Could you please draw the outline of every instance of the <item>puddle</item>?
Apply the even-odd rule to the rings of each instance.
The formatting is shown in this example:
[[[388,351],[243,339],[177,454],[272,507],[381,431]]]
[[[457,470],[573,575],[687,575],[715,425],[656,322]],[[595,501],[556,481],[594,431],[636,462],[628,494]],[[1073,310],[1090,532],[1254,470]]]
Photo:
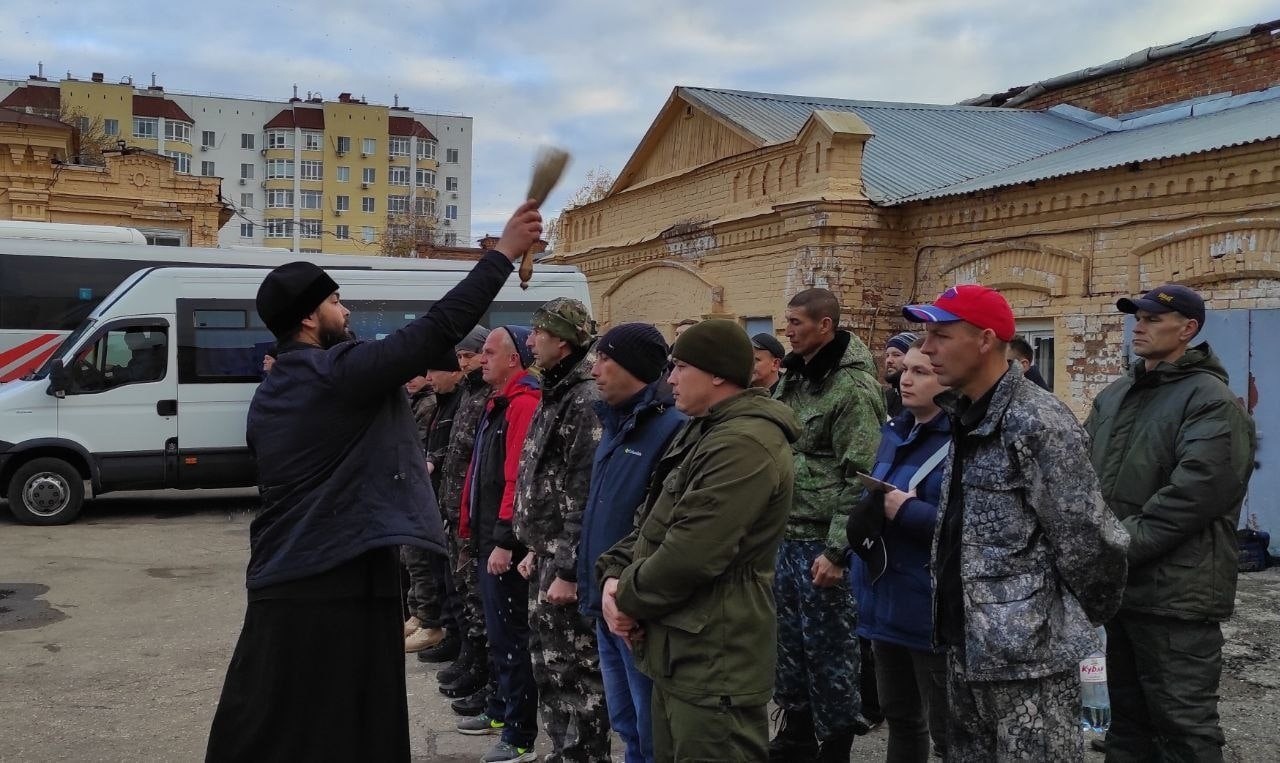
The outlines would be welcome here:
[[[42,598],[49,590],[48,586],[31,583],[0,583],[0,632],[7,631],[39,628],[66,619],[67,615],[60,610],[54,608]]]

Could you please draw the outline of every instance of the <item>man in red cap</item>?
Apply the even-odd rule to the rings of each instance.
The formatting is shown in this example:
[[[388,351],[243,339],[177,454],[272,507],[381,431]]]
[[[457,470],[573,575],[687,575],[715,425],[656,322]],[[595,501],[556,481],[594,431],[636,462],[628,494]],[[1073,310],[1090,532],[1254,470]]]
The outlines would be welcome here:
[[[1068,408],[1052,394],[1029,382],[1006,361],[1007,344],[1015,336],[1015,320],[1008,302],[996,291],[974,283],[948,288],[934,303],[904,307],[904,317],[927,325],[923,350],[942,384],[952,389],[938,400],[952,417],[953,447],[941,498],[931,564],[934,581],[934,640],[948,649],[948,690],[947,755],[951,760],[1079,760],[1083,758],[1078,661],[1098,648],[1095,626],[1116,613],[1125,581],[1127,535],[1106,506],[1089,459],[1088,438]]]

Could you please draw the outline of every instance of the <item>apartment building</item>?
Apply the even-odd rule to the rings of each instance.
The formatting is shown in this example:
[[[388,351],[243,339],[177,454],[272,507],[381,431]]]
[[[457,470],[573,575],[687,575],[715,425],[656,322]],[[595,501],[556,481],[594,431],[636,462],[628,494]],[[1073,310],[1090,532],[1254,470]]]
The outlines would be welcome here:
[[[428,240],[447,247],[469,239],[471,211],[472,118],[414,111],[407,107],[372,104],[347,92],[327,101],[318,93],[277,101],[166,91],[160,85],[136,86],[129,77],[112,83],[96,72],[87,80],[71,77],[53,82],[36,74],[25,80],[0,80],[0,105],[44,116],[78,113],[87,121],[101,119],[104,132],[132,146],[147,149],[172,158],[179,173],[220,178],[223,197],[237,212],[219,231],[218,244],[280,247],[302,252],[381,254],[386,240]]]

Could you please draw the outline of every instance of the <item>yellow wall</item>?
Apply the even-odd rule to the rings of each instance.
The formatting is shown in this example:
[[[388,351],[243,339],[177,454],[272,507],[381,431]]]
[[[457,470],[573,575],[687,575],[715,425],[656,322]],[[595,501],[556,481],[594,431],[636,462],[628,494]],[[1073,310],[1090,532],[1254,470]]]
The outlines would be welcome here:
[[[136,141],[132,136],[132,108],[133,86],[126,84],[96,83],[92,82],[63,80],[59,85],[61,104],[66,112],[77,109],[90,118],[97,116],[103,119],[115,119],[118,123],[119,129],[118,138],[125,140],[131,145],[135,145]],[[149,148],[155,149],[155,142],[151,140]]]
[[[176,174],[172,161],[164,157],[144,152],[124,154],[109,151],[105,156],[106,166],[54,165],[52,159],[66,156],[70,150],[71,130],[0,123],[0,219],[139,227],[184,233],[192,246],[216,246],[219,229],[226,214],[219,200],[219,179]]]
[[[379,239],[367,244],[363,242],[361,230],[365,226],[373,226],[379,237],[386,226],[387,197],[391,191],[388,182],[389,153],[388,136],[388,109],[384,106],[327,102],[324,106],[325,130],[324,231],[324,249],[336,253],[380,254]],[[350,210],[337,216],[333,213],[337,194],[350,196]],[[336,155],[338,136],[351,137],[351,150],[343,158]],[[375,168],[375,180],[367,190],[362,188],[362,170],[367,167]],[[344,241],[336,239],[332,234],[338,224],[348,225],[351,239]],[[363,139],[367,137],[376,139],[376,150],[367,157],[362,157]],[[336,168],[340,165],[350,167],[350,181],[338,184]],[[362,196],[372,196],[375,201],[375,212],[362,213]]]
[[[899,311],[910,299],[929,300],[952,283],[978,281],[998,288],[1008,297],[1019,319],[1051,322],[1056,346],[1055,391],[1081,415],[1096,392],[1119,373],[1123,356],[1123,324],[1114,300],[1174,279],[1202,290],[1213,310],[1280,306],[1280,140],[1144,165],[1137,172],[1123,169],[1042,182],[1036,186],[885,208],[859,198],[861,143],[858,137],[808,127],[795,142],[751,151],[637,187],[564,213],[565,232],[554,261],[579,266],[587,276],[596,317],[603,325],[636,320],[653,322],[668,334],[677,320],[717,315],[741,319],[769,316],[780,334],[786,301],[802,288],[829,287],[841,298],[847,323],[877,351],[889,335],[906,327]]]

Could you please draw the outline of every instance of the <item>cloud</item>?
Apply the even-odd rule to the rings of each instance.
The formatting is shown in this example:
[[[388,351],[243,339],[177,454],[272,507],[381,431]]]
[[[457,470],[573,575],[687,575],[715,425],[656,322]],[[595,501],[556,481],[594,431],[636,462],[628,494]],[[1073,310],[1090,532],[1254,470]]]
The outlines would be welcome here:
[[[344,91],[389,104],[394,96],[417,110],[474,116],[472,235],[496,231],[525,191],[531,158],[541,143],[565,144],[575,154],[569,176],[548,202],[552,215],[592,168],[620,169],[675,85],[695,85],[843,98],[951,103],[986,92],[997,92],[1210,31],[1265,21],[1277,15],[1273,0],[1136,0],[1126,3],[1085,0],[1063,3],[1026,3],[1019,0],[818,0],[779,8],[776,2],[746,0],[697,3],[675,0],[609,4],[583,0],[536,3],[373,0],[357,5],[335,0],[266,4],[236,0],[213,4],[141,3],[54,0],[6,8],[0,76],[25,77],[43,60],[48,77],[104,71],[112,81],[128,74],[144,84],[153,71],[167,89],[285,99],[294,85],[332,98]]]

